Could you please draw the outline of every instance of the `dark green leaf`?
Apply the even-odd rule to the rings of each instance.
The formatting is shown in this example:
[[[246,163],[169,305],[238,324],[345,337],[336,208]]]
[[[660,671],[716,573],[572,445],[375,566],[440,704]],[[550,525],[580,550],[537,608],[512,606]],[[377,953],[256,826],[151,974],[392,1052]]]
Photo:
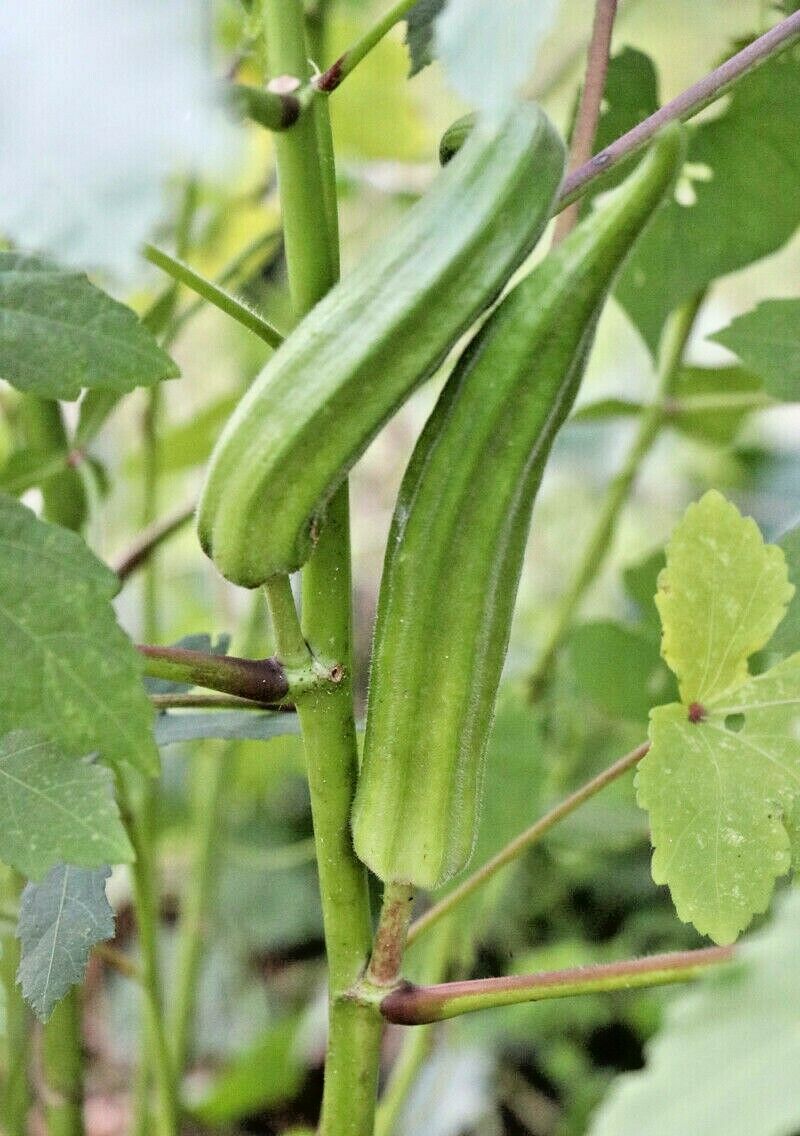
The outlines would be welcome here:
[[[768,646],[769,650],[785,655],[800,651],[800,524],[783,535],[777,542],[784,552],[789,572],[789,580],[795,587],[795,593],[790,602],[785,618],[778,627]]]
[[[726,328],[709,337],[734,352],[746,366],[762,379],[767,392],[775,398],[788,401],[800,401],[800,299],[766,300],[750,312],[737,318]]]
[[[75,434],[75,444],[79,447],[87,446],[96,437],[100,430],[121,400],[123,395],[114,391],[94,389],[86,391],[80,403],[79,418]]]
[[[19,496],[65,469],[68,456],[66,452],[56,453],[37,450],[27,447],[16,451],[11,455],[0,473],[0,489],[13,496]]]
[[[83,274],[62,269],[39,259],[10,252],[0,252],[0,376],[17,388],[53,398],[75,399],[83,387],[122,392],[177,376],[178,368],[131,311],[92,285]]]
[[[800,145],[800,65],[796,48],[772,59],[737,85],[727,111],[720,117],[704,122],[692,130],[685,178],[678,191],[685,205],[673,200],[663,208],[637,244],[619,282],[615,294],[654,351],[667,315],[713,280],[774,252],[790,238],[800,222],[800,196],[797,192]]]
[[[39,878],[63,860],[88,868],[109,862],[116,863],[133,859],[133,852],[121,822],[113,794],[113,776],[107,768],[64,754],[40,735],[27,731],[13,731],[0,738],[0,859],[27,876]]]
[[[411,60],[409,76],[412,77],[433,61],[434,33],[434,23],[436,18],[443,9],[448,0],[418,0],[417,4],[408,12],[407,21],[406,42],[408,46]]]
[[[27,885],[22,894],[18,931],[22,946],[20,964],[17,979],[26,1000],[40,1019],[46,1021],[57,1003],[71,987],[83,980],[90,951],[95,944],[112,938],[114,934],[114,916],[106,896],[105,882],[110,874],[108,867],[90,870],[63,864],[53,868],[41,883]]]
[[[13,499],[0,495],[0,638],[4,647],[0,656],[0,733],[16,728],[36,729],[67,753],[97,752],[104,761],[156,773],[159,759],[152,735],[152,710],[141,682],[142,658],[117,624],[111,602],[120,585],[117,576],[97,560],[78,536],[37,519],[32,512]]]
[[[660,620],[655,602],[658,576],[666,564],[666,557],[663,549],[657,549],[637,564],[631,566],[623,571],[623,579],[626,592],[636,604],[645,623],[655,629],[660,638]]]
[[[674,400],[668,419],[674,427],[686,435],[718,445],[726,445],[733,441],[747,416],[754,411],[767,408],[773,403],[763,392],[761,381],[748,371],[736,366],[719,368],[684,367],[677,377],[674,392]]]
[[[650,632],[611,621],[596,621],[579,626],[571,636],[569,650],[571,664],[581,690],[600,708],[612,718],[645,721],[651,706],[675,697],[677,692],[674,680],[660,656],[658,640]]]
[[[204,739],[242,739],[265,740],[281,735],[299,733],[299,724],[296,714],[263,712],[251,710],[240,710],[223,711],[212,710],[203,712],[165,712],[157,715],[154,728],[156,743],[161,746]]]
[[[228,1125],[245,1116],[270,1108],[293,1097],[299,1087],[304,1072],[297,1051],[298,1018],[290,1018],[271,1027],[264,1036],[232,1062],[216,1079],[203,1099],[191,1106],[192,1113],[205,1125]]]

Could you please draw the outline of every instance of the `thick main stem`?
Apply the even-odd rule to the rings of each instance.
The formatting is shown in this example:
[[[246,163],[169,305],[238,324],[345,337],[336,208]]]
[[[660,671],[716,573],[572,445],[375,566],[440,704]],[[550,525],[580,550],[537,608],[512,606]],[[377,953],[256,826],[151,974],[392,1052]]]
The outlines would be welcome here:
[[[628,499],[642,465],[653,446],[669,413],[669,399],[678,376],[684,353],[705,294],[701,293],[676,312],[664,332],[656,396],[640,417],[637,430],[622,466],[609,486],[589,538],[572,579],[557,605],[554,620],[530,679],[531,698],[537,698],[554,662],[556,656],[569,631],[576,612],[588,588],[599,572],[609,551],[622,509]]]
[[[352,848],[349,821],[357,774],[357,752],[352,700],[351,591],[348,490],[345,483],[332,500],[319,542],[303,573],[303,635],[315,659],[343,667],[343,679],[334,690],[309,692],[297,700],[308,770],[329,973],[329,1027],[321,1131],[326,1136],[372,1136],[382,1022],[373,1007],[350,1002],[343,996],[366,968],[371,946],[371,920],[366,875]],[[328,114],[323,100],[316,100],[312,111],[275,139],[288,271],[295,315],[300,318],[332,287],[337,275],[338,253],[331,164],[321,165],[319,150],[321,137],[327,137],[327,123],[316,116]],[[265,25],[270,73],[305,77],[308,73],[303,7],[300,0],[266,0]]]
[[[56,1007],[43,1032],[42,1043],[42,1071],[43,1093],[48,1136],[84,1136],[83,1111],[83,1080],[84,1068],[82,1038],[82,990],[75,986]]]

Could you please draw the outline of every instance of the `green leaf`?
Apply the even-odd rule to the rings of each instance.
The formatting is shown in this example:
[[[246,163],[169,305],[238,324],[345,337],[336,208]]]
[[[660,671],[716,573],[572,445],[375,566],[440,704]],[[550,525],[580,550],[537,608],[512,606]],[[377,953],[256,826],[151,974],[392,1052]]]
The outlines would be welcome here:
[[[726,328],[708,337],[735,352],[745,365],[762,379],[768,393],[777,399],[800,402],[800,299],[765,300],[751,311],[735,319]]]
[[[494,0],[489,5],[483,0],[449,0],[435,24],[435,46],[450,83],[460,96],[478,110],[495,113],[509,106],[523,84],[531,75],[537,50],[554,23],[559,0]]]
[[[75,399],[83,387],[122,392],[177,376],[179,370],[133,313],[91,284],[85,275],[62,269],[37,258],[10,252],[0,253],[0,376],[18,389],[53,398]]]
[[[677,997],[670,1004],[663,1027],[648,1046],[646,1069],[618,1078],[590,1125],[589,1136],[721,1136],[787,1136],[800,1128],[800,1088],[796,1073],[800,1059],[800,1032],[797,1028],[797,1007],[800,1002],[800,893],[793,891],[782,897],[774,922],[737,949],[737,963],[703,979],[696,988]]]
[[[410,66],[409,77],[412,77],[432,62],[434,57],[434,21],[444,8],[446,0],[418,0],[417,4],[410,10],[407,19],[406,41],[410,56]]]
[[[652,873],[655,883],[668,885],[679,917],[720,943],[733,942],[755,914],[766,911],[776,878],[789,870],[791,861],[790,842],[781,817],[800,787],[800,743],[789,734],[779,734],[769,712],[744,713],[745,725],[738,733],[725,727],[726,713],[710,713],[704,722],[691,722],[685,706],[676,703],[653,710],[650,728],[651,750],[640,765],[636,783],[639,804],[649,812],[653,846]],[[800,711],[800,658],[794,662],[794,712]]]
[[[0,734],[15,728],[35,729],[67,753],[97,752],[104,761],[155,774],[159,759],[152,735],[152,710],[141,681],[142,658],[117,624],[111,601],[120,586],[116,575],[98,561],[78,536],[37,519],[32,512],[13,499],[0,495],[0,636],[4,645],[0,660]]]
[[[655,601],[658,585],[658,578],[666,563],[666,559],[662,549],[657,549],[638,563],[628,567],[623,573],[623,581],[626,592],[638,607],[642,619],[647,625],[657,627],[660,633],[660,621]]]
[[[612,719],[646,720],[651,706],[676,695],[674,680],[660,656],[657,639],[647,630],[630,627],[611,621],[596,621],[581,625],[572,634],[569,646],[570,661],[580,689]]]
[[[216,1079],[203,1099],[190,1106],[192,1114],[204,1124],[215,1125],[228,1125],[245,1116],[270,1108],[293,1097],[299,1088],[303,1075],[303,1068],[297,1052],[298,1019],[293,1017],[274,1025],[253,1045],[235,1059]]]
[[[800,650],[800,524],[783,535],[777,542],[784,552],[789,570],[789,579],[796,589],[789,606],[785,618],[781,623],[769,643],[769,650],[785,655]]]
[[[800,222],[800,197],[797,190],[797,154],[800,149],[800,62],[796,51],[787,51],[770,61],[736,85],[727,112],[692,129],[685,177],[677,192],[684,204],[674,199],[662,209],[634,249],[617,286],[616,295],[654,352],[667,315],[716,278],[734,271],[777,250],[791,237]]]
[[[42,883],[26,885],[22,895],[17,933],[22,945],[21,958],[17,979],[26,1000],[40,1019],[46,1021],[57,1003],[72,986],[83,981],[90,951],[95,944],[112,938],[114,934],[114,917],[105,893],[105,882],[110,874],[109,867],[92,870],[61,864],[52,869]]]
[[[748,679],[747,658],[766,645],[784,614],[793,593],[782,550],[765,544],[753,519],[745,518],[719,493],[711,490],[697,503],[690,505],[668,544],[666,567],[659,577],[659,588],[656,601],[663,625],[662,655],[677,677],[682,701],[687,705],[695,701],[707,706]]]
[[[223,711],[214,710],[202,712],[163,712],[156,717],[154,728],[156,743],[161,747],[181,742],[189,742],[201,739],[242,739],[265,740],[282,735],[299,733],[299,722],[296,714],[284,713],[259,712],[252,710],[241,710]]]
[[[764,393],[760,379],[745,369],[736,366],[719,368],[701,367],[683,367],[676,377],[672,406],[668,412],[668,421],[683,434],[717,445],[728,445],[734,440],[744,421],[752,412],[768,408],[774,404]]]
[[[657,603],[663,624],[662,653],[679,680],[682,702],[656,708],[650,715],[650,750],[640,764],[636,781],[639,804],[649,812],[653,847],[652,874],[656,883],[668,884],[679,916],[722,944],[733,941],[756,913],[766,911],[776,879],[791,867],[791,839],[783,818],[793,812],[800,788],[800,654],[793,655],[757,677],[749,676],[747,658],[767,643],[793,593],[781,548],[765,545],[754,522],[744,517],[714,490],[688,509],[668,545],[666,568],[660,573]]]
[[[0,738],[0,859],[27,876],[39,878],[59,862],[67,861],[86,868],[133,860],[133,852],[121,822],[113,794],[113,777],[108,769],[64,754],[37,733],[15,730]]]

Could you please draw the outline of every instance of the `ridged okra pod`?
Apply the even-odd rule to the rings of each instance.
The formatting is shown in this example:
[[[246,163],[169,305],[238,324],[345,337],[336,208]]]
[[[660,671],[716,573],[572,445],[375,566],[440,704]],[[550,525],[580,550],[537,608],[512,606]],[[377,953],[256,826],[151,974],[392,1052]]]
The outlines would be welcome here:
[[[542,111],[533,104],[519,104],[499,124],[474,129],[469,142],[393,232],[373,249],[309,314],[272,357],[238,405],[214,449],[199,508],[198,525],[201,544],[223,575],[240,585],[256,588],[272,575],[297,569],[308,558],[328,500],[383,424],[417,385],[433,373],[460,336],[493,300],[539,238],[550,215],[565,163],[562,142]]]
[[[352,820],[357,855],[382,879],[433,888],[461,869],[470,858],[478,825],[484,755],[508,637],[533,504],[552,442],[575,400],[601,308],[625,256],[670,187],[683,150],[677,129],[668,131],[658,141],[634,174],[504,299],[462,354],[417,444],[400,491],[386,553],[372,659],[364,755]]]

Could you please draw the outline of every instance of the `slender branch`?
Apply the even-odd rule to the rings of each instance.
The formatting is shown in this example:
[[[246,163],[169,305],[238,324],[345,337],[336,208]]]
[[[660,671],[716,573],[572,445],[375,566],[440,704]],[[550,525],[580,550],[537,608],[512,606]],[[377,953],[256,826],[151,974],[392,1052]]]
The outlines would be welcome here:
[[[591,39],[588,50],[585,77],[580,102],[571,140],[568,168],[570,173],[588,161],[592,155],[607,74],[613,29],[617,8],[617,0],[596,0],[595,14]],[[579,206],[575,202],[562,212],[557,221],[553,237],[553,245],[559,244],[577,224],[579,217]]]
[[[522,853],[535,844],[557,824],[612,782],[634,767],[646,755],[650,743],[644,742],[587,782],[549,811],[532,825],[521,833],[413,923],[408,931],[408,944],[412,943],[460,903],[490,880],[501,869],[518,858]]]
[[[193,503],[183,507],[170,515],[151,524],[141,532],[132,544],[121,556],[114,569],[121,581],[125,581],[130,575],[147,562],[152,553],[183,526],[193,515],[197,505]]]
[[[454,982],[430,986],[401,985],[380,1002],[381,1013],[390,1022],[407,1025],[425,1024],[488,1008],[588,994],[641,988],[690,981],[709,967],[730,961],[733,956],[732,947],[714,947],[691,951],[677,952],[618,962],[527,975]]]
[[[624,134],[567,177],[562,186],[556,210],[562,210],[582,196],[600,179],[616,166],[642,149],[659,130],[669,123],[678,120],[687,121],[728,92],[737,82],[774,56],[787,49],[800,39],[800,11],[783,20],[632,129]]]
[[[139,645],[138,649],[145,659],[144,672],[147,676],[197,685],[267,705],[282,701],[289,693],[290,688],[286,673],[277,658],[267,658],[258,660],[211,654],[182,648]]]
[[[323,73],[314,79],[313,85],[318,91],[329,93],[337,88],[341,83],[396,24],[400,22],[416,4],[417,0],[400,0],[389,9],[385,15]]]
[[[143,252],[145,258],[168,274],[176,281],[183,284],[210,303],[255,334],[272,347],[277,348],[283,341],[283,335],[262,316],[242,300],[234,296],[223,287],[203,276],[181,259],[165,252],[150,244],[145,244]]]
[[[538,698],[560,648],[570,630],[576,612],[587,590],[601,568],[610,549],[622,510],[629,498],[641,466],[658,438],[665,421],[665,405],[671,397],[697,316],[705,295],[703,291],[672,315],[663,335],[656,397],[646,408],[640,417],[630,449],[619,471],[609,484],[584,550],[577,561],[574,573],[557,604],[551,627],[529,681],[531,700]]]

